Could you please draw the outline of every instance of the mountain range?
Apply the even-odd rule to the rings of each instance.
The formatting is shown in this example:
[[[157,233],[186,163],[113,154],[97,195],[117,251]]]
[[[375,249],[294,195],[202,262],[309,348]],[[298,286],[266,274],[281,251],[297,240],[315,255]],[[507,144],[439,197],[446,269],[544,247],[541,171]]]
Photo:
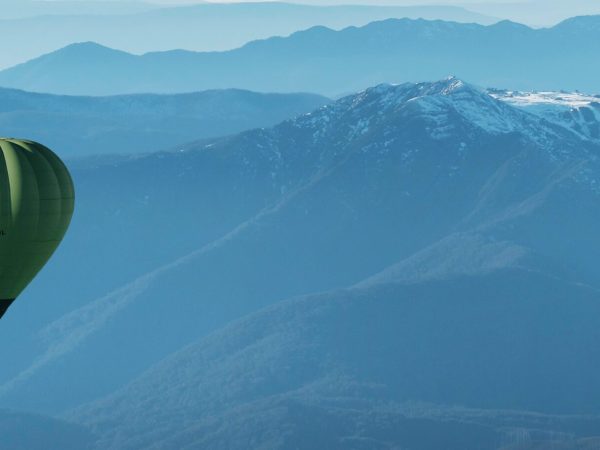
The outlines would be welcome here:
[[[75,42],[95,41],[103,45],[137,53],[161,50],[182,49],[197,51],[210,51],[227,50],[241,46],[250,41],[275,36],[286,36],[296,31],[319,25],[338,29],[352,25],[360,26],[376,20],[391,18],[412,18],[441,19],[461,22],[494,23],[496,19],[453,6],[415,6],[409,7],[366,5],[314,6],[276,2],[226,3],[210,3],[171,7],[147,4],[109,1],[99,2],[73,2],[39,1],[30,3],[20,2],[11,9],[2,5],[0,13],[0,26],[11,39],[0,42],[0,51],[3,56],[0,66],[3,69],[28,60]],[[23,16],[28,10],[34,14]]]
[[[326,98],[309,94],[262,94],[237,90],[224,90],[172,95],[135,95],[100,97],[77,97],[40,94],[8,89],[0,89],[0,133],[5,136],[24,137],[41,142],[53,149],[62,157],[77,158],[94,155],[147,153],[166,149],[186,142],[232,134],[253,128],[271,126],[281,121],[312,110],[329,102]]]
[[[353,448],[440,448],[436,437],[456,449],[584,448],[598,444],[600,369],[596,354],[600,339],[597,323],[600,305],[597,226],[600,167],[598,141],[582,135],[570,121],[549,120],[456,78],[433,82],[378,85],[274,126],[178,147],[176,151],[133,156],[73,167],[79,204],[70,233],[53,261],[3,319],[0,340],[20,344],[1,348],[0,358],[14,362],[0,368],[0,405],[56,415],[92,431],[95,448],[247,448],[250,439],[259,448]]]
[[[351,27],[338,31],[323,27],[315,27],[284,38],[272,38],[253,42],[233,51],[201,53],[181,50],[149,53],[139,56],[107,48],[94,43],[75,44],[20,65],[0,72],[0,85],[39,92],[82,95],[100,95],[145,92],[169,93],[233,87],[265,92],[314,92],[329,96],[337,96],[383,82],[400,82],[438,79],[453,73],[478,85],[519,90],[578,90],[594,93],[600,90],[596,74],[599,70],[594,46],[588,44],[600,40],[600,16],[572,18],[548,29],[534,29],[507,21],[488,26],[439,21],[393,19],[372,23],[360,28]],[[573,70],[574,67],[586,67],[586,70]]]

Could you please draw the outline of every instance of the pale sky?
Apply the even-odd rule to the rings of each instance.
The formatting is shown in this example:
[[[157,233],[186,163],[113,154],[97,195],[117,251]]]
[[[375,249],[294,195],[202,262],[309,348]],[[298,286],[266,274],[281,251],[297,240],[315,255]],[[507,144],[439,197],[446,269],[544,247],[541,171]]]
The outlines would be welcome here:
[[[332,5],[337,4],[404,5],[452,5],[465,7],[475,12],[499,18],[504,18],[535,26],[548,26],[559,22],[569,17],[584,15],[600,15],[600,0],[370,0],[286,0],[290,2],[321,5],[326,4]],[[209,0],[215,2],[231,2],[231,0]],[[181,0],[157,0],[173,3]],[[257,1],[255,0],[233,0],[238,1]]]
[[[426,0],[377,0],[373,1],[365,0],[281,0],[291,3],[314,4],[330,5],[335,4],[347,4],[351,3],[375,5],[407,5],[446,4],[464,5],[467,4],[506,4],[515,3],[515,0]],[[152,3],[171,4],[194,3],[235,3],[265,1],[276,1],[274,0],[208,0],[203,2],[198,0],[151,0]],[[522,0],[517,3],[525,3],[537,0]]]
[[[551,26],[569,17],[583,15],[600,14],[600,0],[281,0],[293,3],[300,3],[318,5],[329,5],[352,4],[413,6],[424,5],[448,5],[463,6],[474,12],[500,19],[508,19],[533,26]],[[149,3],[172,6],[199,3],[207,3],[199,0],[77,0],[88,5],[96,5],[95,8],[101,8],[100,4],[111,3],[121,9],[128,3],[131,9],[139,8],[142,3]],[[1,8],[0,15],[9,18],[15,16],[29,16],[31,13],[24,14],[24,5],[29,4],[28,8],[34,12],[40,2],[32,2],[24,0],[0,0]],[[206,0],[210,2],[223,3],[265,1],[263,0]],[[65,5],[73,5],[73,0],[66,2],[62,0],[46,0],[50,3],[54,3]]]

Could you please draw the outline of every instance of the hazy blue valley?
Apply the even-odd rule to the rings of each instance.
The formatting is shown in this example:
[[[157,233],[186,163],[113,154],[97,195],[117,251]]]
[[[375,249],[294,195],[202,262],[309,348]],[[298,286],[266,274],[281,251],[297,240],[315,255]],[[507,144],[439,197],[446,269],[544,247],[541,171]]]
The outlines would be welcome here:
[[[146,153],[163,150],[193,141],[227,135],[253,128],[273,125],[295,115],[308,112],[331,101],[327,98],[311,94],[263,94],[232,89],[169,95],[145,94],[104,97],[82,97],[40,94],[8,89],[0,89],[0,125],[6,136],[28,136],[32,139],[41,141],[53,148],[61,148],[63,156],[76,159],[84,157]]]
[[[103,2],[3,2],[5,28],[40,27],[52,49],[29,47],[37,55],[19,66],[8,55],[0,75],[0,135],[33,139],[53,149],[68,165],[76,190],[76,207],[71,226],[57,252],[0,321],[0,449],[133,449],[592,450],[600,449],[600,167],[600,16],[573,17],[545,28],[505,21],[540,5],[535,1],[510,4],[334,6],[247,3],[186,5]],[[88,31],[112,37],[115,49],[77,39]],[[163,23],[165,34],[146,39],[141,31]],[[135,34],[148,48],[132,55]],[[548,6],[547,20],[565,13],[561,8]],[[184,27],[195,28],[188,36],[174,32]],[[217,37],[218,30],[231,30],[230,36]]]

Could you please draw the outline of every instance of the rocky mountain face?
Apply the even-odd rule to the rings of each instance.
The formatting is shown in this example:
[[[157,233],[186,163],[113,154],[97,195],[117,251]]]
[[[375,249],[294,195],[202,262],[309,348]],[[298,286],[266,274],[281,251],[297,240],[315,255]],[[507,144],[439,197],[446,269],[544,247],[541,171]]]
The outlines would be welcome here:
[[[80,205],[71,232],[55,260],[4,319],[0,339],[24,343],[17,349],[3,348],[1,357],[17,361],[13,367],[0,367],[0,404],[61,414],[94,430],[97,448],[247,448],[249,438],[260,448],[288,448],[293,439],[298,448],[437,448],[434,435],[454,443],[447,448],[531,448],[538,441],[574,446],[598,436],[599,363],[595,355],[599,343],[598,302],[599,145],[566,122],[549,121],[455,78],[429,83],[380,85],[275,126],[184,146],[175,151],[88,164],[75,170]],[[416,422],[426,431],[412,436]]]

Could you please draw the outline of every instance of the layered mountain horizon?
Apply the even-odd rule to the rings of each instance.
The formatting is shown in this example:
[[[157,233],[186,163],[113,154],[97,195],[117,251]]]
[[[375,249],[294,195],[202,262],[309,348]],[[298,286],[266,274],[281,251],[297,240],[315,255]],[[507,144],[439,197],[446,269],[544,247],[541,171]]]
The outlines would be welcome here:
[[[0,51],[3,56],[0,63],[2,69],[21,63],[74,42],[93,41],[137,54],[152,51],[183,49],[194,51],[222,51],[239,47],[250,41],[276,36],[286,36],[296,31],[319,25],[339,29],[349,26],[361,26],[373,21],[391,18],[419,18],[453,20],[458,22],[490,24],[499,20],[484,14],[476,13],[459,6],[441,5],[402,6],[365,4],[361,5],[311,5],[281,2],[197,2],[193,4],[169,4],[117,1],[45,1],[3,0],[0,12],[0,26],[13,39],[0,42]]]
[[[361,27],[349,27],[338,31],[320,26],[297,32],[285,38],[277,37],[251,42],[234,50],[222,52],[195,52],[180,50],[157,52],[136,55],[108,48],[92,42],[74,44],[0,72],[0,85],[37,92],[79,95],[102,95],[151,92],[172,93],[233,87],[263,92],[312,92],[332,97],[356,91],[383,82],[410,82],[439,79],[451,73],[485,87],[508,88],[516,90],[580,90],[586,92],[598,92],[600,88],[596,79],[595,54],[588,44],[600,39],[600,16],[584,16],[566,20],[551,28],[535,29],[509,21],[503,21],[489,26],[434,20],[391,19],[372,23]],[[570,70],[585,65],[589,70]]]
[[[2,357],[16,364],[0,368],[0,406],[57,414],[93,433],[94,448],[246,448],[250,439],[260,448],[381,448],[437,449],[442,441],[457,449],[529,449],[552,445],[573,449],[598,442],[600,370],[595,355],[600,339],[596,322],[600,303],[597,230],[600,168],[598,136],[582,132],[582,122],[571,120],[575,114],[592,119],[595,97],[530,93],[529,103],[546,101],[547,109],[529,111],[526,92],[488,91],[453,77],[434,82],[380,84],[271,127],[193,143],[168,151],[73,168],[80,206],[70,234],[56,256],[56,264],[40,275],[0,329],[0,339],[21,343],[19,349],[2,348]],[[51,306],[35,300],[45,296],[61,299]],[[109,259],[112,271],[103,270]]]
[[[9,305],[0,324],[0,450],[600,450],[600,235],[600,57],[600,3],[596,0],[377,0],[302,0],[298,2],[251,0],[0,0],[0,187],[0,303]]]

